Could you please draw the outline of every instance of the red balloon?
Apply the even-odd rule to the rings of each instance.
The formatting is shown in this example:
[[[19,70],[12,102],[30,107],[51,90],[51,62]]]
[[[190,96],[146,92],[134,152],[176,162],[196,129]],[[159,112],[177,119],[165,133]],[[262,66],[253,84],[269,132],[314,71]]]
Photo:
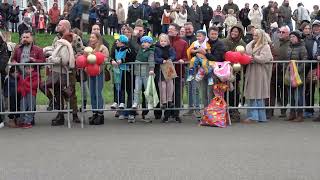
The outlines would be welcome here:
[[[95,53],[96,57],[96,64],[100,65],[104,63],[105,59],[105,55],[104,54],[100,52],[97,52]]]
[[[230,62],[233,63],[239,63],[239,59],[240,59],[242,54],[239,52],[237,52],[229,51],[225,53],[225,60]]]
[[[82,55],[80,56],[78,56],[76,60],[76,67],[79,68],[85,68],[87,65],[87,60],[86,56]]]
[[[227,51],[225,54],[225,61],[230,61],[232,58],[233,52],[231,51]]]
[[[95,76],[99,75],[100,71],[100,66],[96,64],[88,64],[87,68],[86,66],[86,71],[88,75],[92,77]]]
[[[246,54],[242,54],[240,60],[239,58],[239,63],[243,65],[246,65],[251,63],[252,56],[251,58],[251,56]]]

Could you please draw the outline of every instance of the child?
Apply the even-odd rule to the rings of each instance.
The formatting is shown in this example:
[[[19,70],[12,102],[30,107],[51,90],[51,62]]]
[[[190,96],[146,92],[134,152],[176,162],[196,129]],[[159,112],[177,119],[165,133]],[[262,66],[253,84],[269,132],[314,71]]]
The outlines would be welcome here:
[[[236,25],[237,23],[237,18],[235,17],[236,15],[235,16],[234,11],[233,9],[229,9],[228,12],[227,19],[226,17],[225,21],[223,25],[227,27],[226,28],[227,33],[225,34],[229,34],[228,33],[232,27]]]
[[[164,34],[160,34],[159,38],[159,42],[156,44],[155,53],[155,61],[157,64],[161,64],[165,64],[170,61],[172,62],[176,60],[176,54],[174,50],[170,45],[170,41],[168,35]],[[160,80],[159,78],[160,73],[160,69],[159,65],[157,67],[158,70],[156,71],[157,75],[156,76],[158,80],[159,89],[160,89],[160,103],[163,105],[160,107],[164,108],[168,106],[169,108],[173,107],[173,102],[172,104],[173,96],[173,81],[172,79],[166,80],[161,72],[161,74]],[[169,121],[168,120],[169,116],[165,115],[163,122]]]
[[[37,71],[33,71],[36,69],[31,65],[26,65],[24,68],[24,72],[18,75],[18,86],[17,91],[22,94],[21,95],[20,107],[20,111],[35,111],[36,107],[36,97],[38,86],[39,76]],[[26,129],[31,128],[32,128],[32,124],[31,124],[34,117],[34,113],[24,113],[26,114],[21,114],[19,120],[19,127]]]
[[[44,33],[46,29],[46,25],[47,19],[46,14],[45,16],[44,11],[42,8],[39,13],[40,14],[36,14],[35,16],[36,20],[35,18],[36,26],[38,27],[36,27],[39,33]]]
[[[116,30],[118,26],[118,19],[115,9],[114,11],[112,8],[111,13],[108,17],[108,23],[110,30],[110,35],[114,35],[112,34],[116,33]]]
[[[113,66],[113,77],[115,89],[114,100],[115,102],[112,104],[111,109],[124,109],[125,107],[125,92],[127,92],[127,100],[128,98],[127,105],[128,107],[132,107],[132,88],[131,90],[132,85],[131,80],[132,82],[132,78],[130,70],[130,66],[124,63],[131,62],[135,59],[136,55],[135,51],[128,45],[129,39],[124,35],[120,35],[119,39],[117,39],[113,48],[112,47],[111,56],[111,63]],[[133,112],[129,112],[129,116],[128,119],[134,119],[134,110]],[[124,118],[124,114],[120,114],[119,119],[120,119]]]
[[[140,40],[141,44],[141,48],[140,48],[136,57],[136,61],[134,62],[149,63],[147,64],[138,64],[134,66],[135,82],[134,98],[134,102],[132,108],[136,109],[139,103],[140,98],[139,95],[142,88],[142,86],[147,87],[148,76],[150,75],[154,75],[154,48],[152,45],[153,41],[152,37],[147,36],[143,36]]]
[[[208,75],[208,61],[206,57],[204,52],[202,52],[203,50],[206,52],[210,53],[210,50],[211,48],[209,44],[206,39],[207,34],[206,33],[206,32],[202,30],[198,30],[196,34],[197,36],[197,40],[191,44],[187,51],[188,58],[191,59],[190,62],[189,77],[188,75],[187,81],[191,81],[194,79],[195,71],[199,64],[204,70],[206,75],[207,73]]]
[[[17,82],[19,74],[19,67],[16,66],[12,66],[9,70],[9,74],[6,78],[4,84],[4,96],[9,104],[9,108],[8,106],[10,112],[16,112],[20,111],[20,102],[21,96],[20,98],[20,93],[17,92]],[[8,116],[9,118],[8,127],[12,128],[16,128],[16,122],[19,117],[19,114],[9,114]]]

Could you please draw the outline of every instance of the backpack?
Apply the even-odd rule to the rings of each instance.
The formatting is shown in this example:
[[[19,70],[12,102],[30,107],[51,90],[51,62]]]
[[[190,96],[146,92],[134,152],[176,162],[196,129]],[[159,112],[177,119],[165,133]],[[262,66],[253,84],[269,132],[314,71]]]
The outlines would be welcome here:
[[[232,74],[231,71],[231,67],[230,62],[226,61],[224,62],[216,62],[213,70],[214,74],[221,80],[219,81],[225,82],[230,80]]]

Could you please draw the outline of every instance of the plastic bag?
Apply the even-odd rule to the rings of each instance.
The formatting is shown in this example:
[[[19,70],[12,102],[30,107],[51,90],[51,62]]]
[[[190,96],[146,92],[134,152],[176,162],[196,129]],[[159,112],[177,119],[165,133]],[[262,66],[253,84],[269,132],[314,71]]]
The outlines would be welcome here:
[[[153,109],[153,107],[156,107],[159,102],[159,98],[157,93],[156,88],[154,81],[154,76],[150,76],[148,77],[147,86],[145,92],[144,92],[146,100],[147,100],[148,104],[148,109]]]
[[[297,66],[295,61],[293,60],[291,60],[287,69],[286,70],[284,79],[284,83],[288,86],[292,85],[290,86],[294,88],[295,88],[303,84],[299,74]]]

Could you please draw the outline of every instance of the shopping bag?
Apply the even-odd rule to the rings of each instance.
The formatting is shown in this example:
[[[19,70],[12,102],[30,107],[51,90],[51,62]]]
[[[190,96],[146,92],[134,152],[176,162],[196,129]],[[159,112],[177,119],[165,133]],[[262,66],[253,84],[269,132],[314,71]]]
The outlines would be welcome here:
[[[294,88],[295,88],[303,84],[299,74],[297,66],[295,61],[293,60],[291,60],[288,67],[287,68],[285,74],[284,81],[285,85],[290,86]]]
[[[166,80],[170,80],[177,77],[177,72],[176,74],[175,68],[172,62],[173,61],[167,61],[167,63],[163,64],[160,65],[163,75],[165,79]]]
[[[228,117],[227,108],[227,104],[224,99],[220,96],[216,96],[218,97],[213,98],[210,104],[205,108],[203,117],[202,118],[200,122],[200,125],[205,126],[211,126],[223,128],[227,127],[227,121]]]
[[[154,77],[153,75],[148,77],[147,86],[145,91],[144,94],[148,104],[148,109],[153,109],[151,108],[156,107],[159,102],[159,98],[157,93],[156,88],[154,81]]]

